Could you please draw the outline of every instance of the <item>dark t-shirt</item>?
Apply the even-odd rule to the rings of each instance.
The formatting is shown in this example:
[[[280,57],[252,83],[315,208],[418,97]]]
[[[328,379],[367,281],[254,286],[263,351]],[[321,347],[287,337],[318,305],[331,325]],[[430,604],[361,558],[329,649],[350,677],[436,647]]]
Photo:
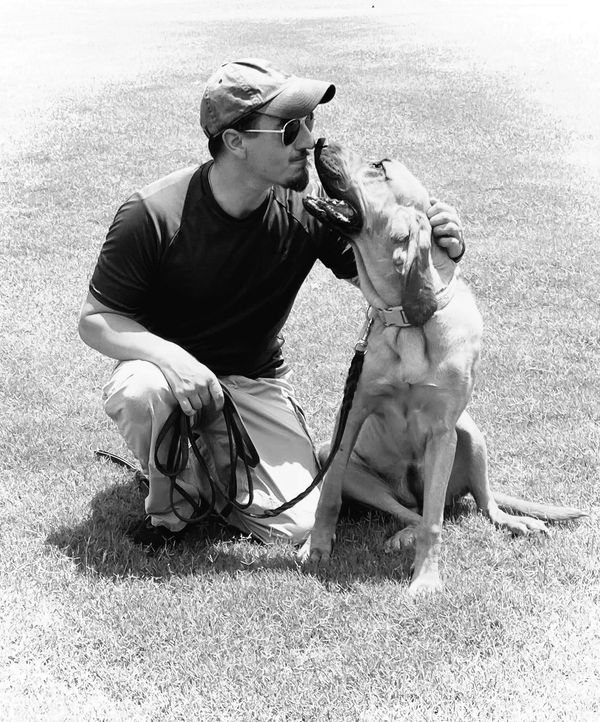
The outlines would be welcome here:
[[[283,368],[281,331],[299,289],[318,258],[340,278],[351,278],[357,275],[353,251],[338,234],[326,228],[307,213],[302,204],[303,195],[323,192],[315,183],[303,194],[274,186],[265,202],[249,216],[239,220],[227,215],[215,201],[208,180],[210,161],[201,166],[181,170],[148,186],[128,199],[119,209],[109,230],[90,283],[90,290],[94,297],[107,306],[138,321],[150,331],[183,347],[218,375],[238,374],[250,377],[272,376]]]

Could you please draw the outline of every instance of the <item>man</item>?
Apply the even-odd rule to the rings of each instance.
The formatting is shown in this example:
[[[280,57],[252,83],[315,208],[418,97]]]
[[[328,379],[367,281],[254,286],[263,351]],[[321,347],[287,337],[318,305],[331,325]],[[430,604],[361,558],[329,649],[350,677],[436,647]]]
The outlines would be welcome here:
[[[313,445],[289,380],[289,371],[283,358],[281,331],[299,289],[317,258],[342,279],[355,279],[356,271],[352,250],[343,239],[319,224],[303,208],[302,197],[309,184],[308,160],[314,144],[315,108],[333,98],[336,87],[325,82],[289,76],[261,60],[249,59],[224,64],[207,82],[201,102],[201,124],[213,159],[198,167],[184,169],[155,182],[129,198],[118,210],[100,254],[80,316],[79,333],[86,344],[119,362],[104,390],[105,408],[149,478],[146,517],[132,535],[134,541],[155,548],[180,539],[193,508],[183,495],[171,492],[170,480],[155,467],[156,438],[176,404],[194,420],[194,432],[213,476],[225,484],[230,464],[228,437],[222,414],[224,386],[229,390],[261,459],[252,474],[254,488],[253,512],[274,508],[304,490],[319,470]],[[317,488],[297,505],[270,520],[250,518],[234,508],[228,515],[228,522],[264,541],[278,536],[300,544],[312,527],[319,492]],[[429,215],[436,239],[455,260],[464,252],[460,223],[454,208],[435,202]],[[177,476],[177,484],[196,501],[207,496],[205,474],[192,454],[190,464]],[[216,510],[222,511],[227,501],[219,497]],[[317,182],[312,181],[311,193],[321,192]],[[246,481],[240,471],[241,499]]]

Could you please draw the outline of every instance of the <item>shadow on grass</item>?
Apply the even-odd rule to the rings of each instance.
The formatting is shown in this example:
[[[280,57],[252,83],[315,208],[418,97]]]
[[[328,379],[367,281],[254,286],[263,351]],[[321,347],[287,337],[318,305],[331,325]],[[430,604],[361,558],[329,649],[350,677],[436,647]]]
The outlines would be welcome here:
[[[234,576],[242,572],[257,572],[263,570],[278,570],[302,573],[302,568],[296,559],[296,549],[282,541],[266,545],[248,537],[215,517],[189,528],[182,543],[176,547],[169,546],[155,554],[148,553],[129,539],[126,532],[142,519],[145,488],[131,475],[125,482],[116,483],[100,492],[92,499],[90,516],[74,526],[63,526],[49,535],[46,542],[73,560],[79,572],[119,580],[126,578],[148,578],[166,581],[174,577],[209,574]],[[337,539],[331,563],[311,574],[326,585],[344,589],[359,581],[385,579],[407,583],[411,575],[412,554],[385,554],[382,550],[385,539],[398,529],[396,522],[387,516],[358,505],[344,505],[337,528]],[[456,520],[470,512],[469,504],[456,504],[450,512],[449,518]]]

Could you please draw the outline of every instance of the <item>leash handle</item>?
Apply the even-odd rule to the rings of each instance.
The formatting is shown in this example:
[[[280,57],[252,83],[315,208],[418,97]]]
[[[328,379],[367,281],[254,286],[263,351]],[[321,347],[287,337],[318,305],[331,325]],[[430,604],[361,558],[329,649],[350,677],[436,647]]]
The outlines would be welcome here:
[[[171,413],[160,431],[156,441],[154,459],[157,470],[170,479],[170,504],[173,512],[177,518],[187,524],[195,524],[204,520],[215,510],[217,495],[226,496],[228,510],[233,506],[242,511],[254,502],[254,492],[250,469],[255,467],[259,462],[259,455],[244,425],[238,410],[228,389],[222,386],[224,397],[223,415],[225,420],[230,445],[230,476],[227,495],[224,493],[212,475],[194,437],[190,418],[177,406]],[[208,482],[211,497],[207,500],[200,498],[200,503],[177,483],[177,478],[188,466],[190,449],[200,465]],[[242,461],[248,482],[249,500],[244,504],[237,501],[237,465],[238,459]],[[185,516],[176,510],[174,495],[176,490],[190,505],[194,511],[192,516]],[[164,463],[161,458],[164,446],[167,442],[167,459]]]

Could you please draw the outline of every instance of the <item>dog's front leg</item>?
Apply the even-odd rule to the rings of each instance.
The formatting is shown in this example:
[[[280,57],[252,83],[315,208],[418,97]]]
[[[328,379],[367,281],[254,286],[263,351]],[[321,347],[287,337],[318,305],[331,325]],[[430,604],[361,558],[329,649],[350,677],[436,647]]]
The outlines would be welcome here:
[[[455,454],[457,435],[453,428],[442,432],[434,432],[426,443],[423,472],[424,484],[423,520],[416,532],[416,548],[413,577],[409,589],[410,594],[416,594],[422,591],[432,591],[442,588],[439,572],[439,559],[446,492]]]
[[[361,428],[370,411],[370,406],[360,393],[360,385],[349,413],[339,448],[325,477],[317,507],[314,526],[308,539],[298,553],[299,559],[304,562],[309,561],[314,563],[327,562],[331,554],[336,527],[342,500],[343,479],[349,462],[350,456]]]

